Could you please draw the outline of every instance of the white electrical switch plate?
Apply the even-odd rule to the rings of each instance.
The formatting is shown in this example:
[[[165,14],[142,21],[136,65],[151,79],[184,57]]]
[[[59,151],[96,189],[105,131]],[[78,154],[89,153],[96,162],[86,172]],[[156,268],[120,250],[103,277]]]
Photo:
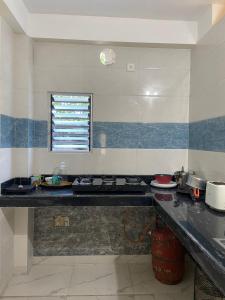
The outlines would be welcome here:
[[[134,72],[135,70],[135,64],[133,63],[128,63],[127,66],[127,71],[130,72]]]

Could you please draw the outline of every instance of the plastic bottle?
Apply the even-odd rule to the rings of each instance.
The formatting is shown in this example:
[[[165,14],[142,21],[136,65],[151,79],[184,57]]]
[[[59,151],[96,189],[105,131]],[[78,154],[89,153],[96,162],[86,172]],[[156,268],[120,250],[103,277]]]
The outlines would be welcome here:
[[[62,175],[67,175],[67,170],[65,162],[61,162],[59,168],[59,174]]]

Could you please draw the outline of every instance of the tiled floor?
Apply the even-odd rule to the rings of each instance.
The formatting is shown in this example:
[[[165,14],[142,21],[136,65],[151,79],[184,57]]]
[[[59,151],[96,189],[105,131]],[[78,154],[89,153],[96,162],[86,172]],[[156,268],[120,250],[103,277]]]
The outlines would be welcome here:
[[[182,283],[174,286],[163,285],[154,278],[151,265],[151,260],[149,256],[76,256],[74,257],[58,257],[34,258],[33,266],[29,274],[14,275],[3,295],[1,299],[8,300],[182,300],[193,300],[193,271],[192,264],[188,261],[185,277]]]

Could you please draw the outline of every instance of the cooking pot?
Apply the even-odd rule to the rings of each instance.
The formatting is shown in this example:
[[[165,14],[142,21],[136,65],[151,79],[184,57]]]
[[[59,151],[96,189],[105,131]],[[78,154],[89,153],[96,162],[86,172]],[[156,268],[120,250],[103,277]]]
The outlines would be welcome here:
[[[195,176],[193,175],[189,175],[186,184],[191,187],[191,195],[193,199],[198,200],[203,196],[204,196],[206,188],[206,180]]]

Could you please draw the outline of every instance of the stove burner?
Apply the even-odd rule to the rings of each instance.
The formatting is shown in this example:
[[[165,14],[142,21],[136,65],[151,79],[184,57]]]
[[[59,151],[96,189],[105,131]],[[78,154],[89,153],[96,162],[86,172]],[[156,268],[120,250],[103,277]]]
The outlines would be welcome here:
[[[102,184],[107,185],[117,184],[116,183],[116,182],[115,178],[111,177],[106,177],[102,179]]]
[[[88,178],[86,178],[84,177],[80,179],[80,184],[83,185],[91,185],[92,183],[92,182],[91,178],[86,177]]]
[[[127,184],[136,185],[140,184],[141,181],[139,177],[128,177],[127,176],[126,181]]]
[[[78,192],[109,193],[109,192],[116,193],[143,193],[147,191],[149,187],[145,180],[140,177],[133,176],[99,175],[91,175],[81,176],[81,175],[76,177],[72,186],[74,192]]]

